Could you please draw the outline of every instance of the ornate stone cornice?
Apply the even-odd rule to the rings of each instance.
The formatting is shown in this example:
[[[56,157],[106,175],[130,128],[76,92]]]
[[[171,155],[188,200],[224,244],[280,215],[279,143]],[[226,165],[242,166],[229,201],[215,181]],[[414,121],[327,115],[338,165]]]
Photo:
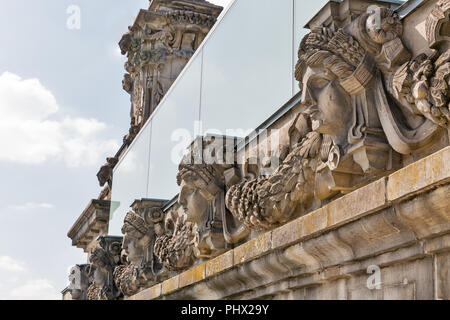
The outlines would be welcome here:
[[[110,205],[110,201],[92,199],[86,208],[71,228],[67,235],[72,241],[72,245],[87,250],[91,243],[93,243],[99,236],[104,234],[107,230],[109,219]]]
[[[426,34],[429,46],[434,49],[438,48],[441,42],[446,42],[450,41],[450,24],[449,20],[450,16],[450,2],[447,0],[439,0],[429,16],[426,21]]]

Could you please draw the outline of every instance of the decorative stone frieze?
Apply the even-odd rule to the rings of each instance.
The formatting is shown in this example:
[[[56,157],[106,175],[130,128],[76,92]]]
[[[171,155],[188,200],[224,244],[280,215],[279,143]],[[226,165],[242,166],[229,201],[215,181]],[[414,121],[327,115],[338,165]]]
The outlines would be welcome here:
[[[240,299],[448,299],[450,293],[448,283],[448,253],[450,249],[450,203],[447,198],[450,191],[449,181],[431,182],[417,190],[411,185],[413,196],[388,201],[389,190],[383,186],[389,185],[390,181],[398,179],[395,173],[346,195],[347,199],[337,199],[322,208],[266,233],[207,262],[205,274],[203,264],[164,282],[151,288],[129,299]],[[450,155],[450,146],[424,159],[423,162],[440,161]],[[371,204],[356,204],[352,207],[342,206],[350,199],[371,199],[375,192],[377,200],[373,200]],[[379,289],[369,286],[371,271],[377,269],[380,273]],[[404,174],[415,175],[417,168],[412,165],[401,170]],[[332,220],[343,207],[347,213],[337,220]],[[427,177],[434,169],[428,165],[421,174]],[[292,231],[293,235],[286,239],[280,236]],[[183,281],[188,276],[191,281]]]

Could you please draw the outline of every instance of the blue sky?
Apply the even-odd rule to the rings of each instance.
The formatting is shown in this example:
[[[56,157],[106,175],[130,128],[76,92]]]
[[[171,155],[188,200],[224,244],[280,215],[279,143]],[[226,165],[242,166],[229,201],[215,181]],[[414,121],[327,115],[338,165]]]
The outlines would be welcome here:
[[[106,157],[115,154],[129,126],[129,96],[122,89],[121,83],[125,58],[121,56],[117,43],[140,9],[148,7],[148,0],[107,1],[103,0],[0,0],[0,35],[3,43],[0,55],[0,181],[0,299],[59,299],[61,290],[67,285],[67,270],[73,264],[86,262],[86,256],[81,249],[73,248],[66,233],[91,199],[96,198],[101,190],[97,181],[96,174]],[[68,9],[72,4],[82,9],[80,30],[67,29]],[[216,4],[227,5],[230,0],[209,0]]]

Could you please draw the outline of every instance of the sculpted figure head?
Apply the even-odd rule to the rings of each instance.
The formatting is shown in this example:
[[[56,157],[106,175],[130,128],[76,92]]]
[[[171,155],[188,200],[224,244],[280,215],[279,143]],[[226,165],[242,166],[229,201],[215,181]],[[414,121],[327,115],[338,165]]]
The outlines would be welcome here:
[[[87,300],[112,300],[117,298],[120,294],[118,291],[113,279],[113,272],[116,266],[120,263],[121,239],[120,237],[99,237],[97,247],[94,248],[89,257],[91,263],[89,267],[90,286],[87,291]]]
[[[89,265],[76,265],[71,268],[69,276],[69,285],[68,287],[71,293],[73,300],[85,300],[88,287],[89,287]]]
[[[90,270],[93,271],[92,278],[93,276],[93,282],[97,287],[101,288],[107,284],[107,278],[109,273],[113,267],[112,266],[108,254],[104,249],[99,247],[99,248],[94,249],[90,257],[91,264],[95,267]]]
[[[181,164],[177,178],[177,182],[180,187],[179,199],[178,202],[183,208],[187,216],[187,221],[200,223],[199,222],[203,221],[203,216],[208,206],[208,196],[213,196],[215,192],[219,191],[219,186],[224,184],[220,180],[220,173],[213,166],[203,165],[187,165]]]
[[[352,36],[342,29],[336,31],[325,27],[314,30],[303,39],[299,51],[299,58],[296,69],[296,78],[300,83],[300,87],[303,94],[302,103],[306,106],[310,107],[309,111],[314,131],[334,137],[336,143],[343,144],[347,139],[349,127],[353,114],[352,97],[362,93],[373,84],[374,64],[370,57],[362,46]]]
[[[225,138],[221,136],[209,136],[196,139],[190,147],[190,151],[183,159],[179,167],[177,182],[180,187],[180,191],[177,204],[181,207],[183,213],[181,218],[182,226],[174,231],[173,238],[180,238],[182,233],[192,233],[189,237],[193,238],[195,257],[200,258],[210,258],[223,252],[226,246],[223,229],[225,211],[221,203],[224,199],[226,186],[225,171],[234,167],[234,138]]]
[[[135,294],[142,288],[146,288],[154,283],[155,277],[161,275],[161,268],[154,258],[154,243],[155,237],[164,233],[163,220],[164,216],[161,207],[163,200],[140,199],[136,201],[131,205],[132,209],[126,216],[121,230],[123,235],[121,258],[123,264],[115,268],[113,276],[117,286],[124,296],[131,296]]]
[[[220,139],[208,141],[202,139],[196,141],[192,147],[190,153],[184,157],[179,167],[179,171],[177,177],[177,183],[180,187],[178,203],[183,207],[186,215],[186,221],[197,223],[204,222],[205,218],[205,213],[208,209],[208,205],[223,189],[225,185],[224,172],[227,168],[232,167],[232,165],[223,164],[225,160],[218,153],[222,151],[224,140]],[[207,154],[212,154],[212,158],[208,160],[202,158]],[[200,161],[196,158],[200,156]]]
[[[449,53],[436,51],[430,55],[425,55],[411,59],[411,54],[402,41],[403,25],[396,13],[386,8],[371,6],[365,12],[343,28],[337,30],[326,27],[315,29],[303,39],[299,51],[299,60],[296,67],[296,76],[303,93],[303,103],[310,108],[309,112],[313,122],[313,130],[331,136],[337,145],[354,144],[370,135],[376,139],[386,139],[391,147],[400,154],[409,154],[428,146],[439,139],[443,131],[437,127],[447,128],[450,120],[445,80],[450,72],[447,64]],[[368,165],[360,164],[365,172]]]
[[[128,260],[134,264],[138,264],[143,261],[146,251],[146,250],[150,245],[152,240],[149,226],[141,216],[137,212],[131,211],[126,215],[122,229],[122,234],[124,235],[122,247],[125,252],[126,252]]]

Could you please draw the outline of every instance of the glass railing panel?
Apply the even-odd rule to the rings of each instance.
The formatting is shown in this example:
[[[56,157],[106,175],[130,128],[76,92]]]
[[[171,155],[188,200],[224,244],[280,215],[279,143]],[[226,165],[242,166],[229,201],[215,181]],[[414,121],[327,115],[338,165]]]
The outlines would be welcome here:
[[[146,198],[148,180],[149,156],[151,127],[151,123],[147,123],[142,130],[119,163],[116,166],[113,175],[113,184],[111,201],[111,207],[109,227],[109,235],[121,235],[121,229],[125,215],[129,211],[131,203],[136,199]]]
[[[194,127],[199,119],[201,74],[201,63],[202,55],[200,51],[194,58],[177,81],[168,96],[161,103],[152,118],[153,125],[152,129],[149,178],[147,197],[159,199],[170,199],[178,193],[178,187],[176,181],[176,177],[178,170],[178,166],[182,158],[182,153],[188,146],[194,138]]]
[[[293,62],[293,0],[238,0],[233,4],[203,48],[203,63],[201,115],[204,131],[218,133],[215,129],[222,133],[227,135],[226,129],[254,129],[292,96]]]

